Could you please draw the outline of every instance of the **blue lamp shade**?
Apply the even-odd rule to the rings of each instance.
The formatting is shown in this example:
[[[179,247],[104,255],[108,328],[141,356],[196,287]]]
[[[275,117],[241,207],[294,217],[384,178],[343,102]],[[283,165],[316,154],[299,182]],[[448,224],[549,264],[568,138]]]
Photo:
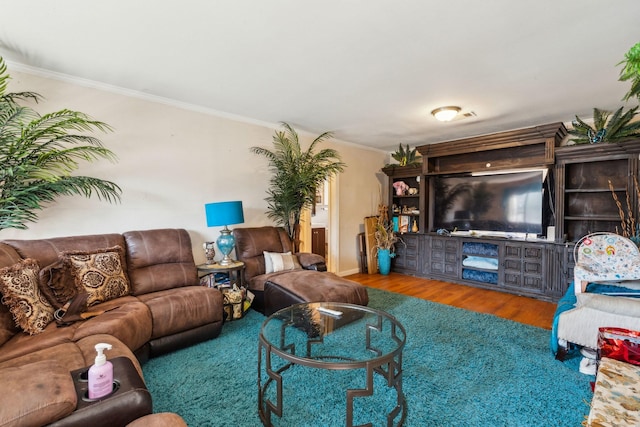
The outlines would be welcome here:
[[[219,226],[226,226],[245,222],[244,221],[242,201],[233,201],[227,202],[210,203],[205,205],[205,209],[207,224],[208,227]]]
[[[222,265],[232,265],[235,261],[229,256],[235,245],[235,240],[227,226],[244,222],[243,209],[241,200],[228,202],[210,203],[205,205],[206,220],[209,227],[216,226],[224,226],[219,237],[215,242],[223,255],[223,259],[218,263]]]

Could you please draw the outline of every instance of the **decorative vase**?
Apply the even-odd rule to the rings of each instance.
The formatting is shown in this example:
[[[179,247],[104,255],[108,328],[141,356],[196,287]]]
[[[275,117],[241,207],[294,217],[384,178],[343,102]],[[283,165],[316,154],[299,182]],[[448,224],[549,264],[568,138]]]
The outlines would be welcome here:
[[[419,230],[417,225],[417,221],[415,220],[414,219],[412,229],[411,231],[415,233],[417,233]]]
[[[215,243],[213,242],[204,242],[203,246],[205,253],[206,262],[209,266],[210,265],[215,263]]]
[[[390,273],[391,263],[391,258],[396,254],[391,254],[390,249],[386,249],[378,248],[378,267],[380,274],[384,275],[388,275]]]

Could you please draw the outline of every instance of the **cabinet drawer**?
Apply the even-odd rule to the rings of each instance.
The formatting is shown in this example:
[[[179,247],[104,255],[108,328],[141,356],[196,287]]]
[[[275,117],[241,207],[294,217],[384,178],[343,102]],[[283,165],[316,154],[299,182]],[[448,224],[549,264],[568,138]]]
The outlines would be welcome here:
[[[518,273],[521,271],[522,267],[522,263],[520,259],[505,259],[504,262],[504,267],[505,271],[510,271]]]
[[[522,245],[505,244],[504,248],[505,252],[505,257],[517,258],[521,258],[522,254]]]
[[[523,288],[527,288],[525,289],[530,290],[542,291],[543,287],[543,281],[541,277],[539,276],[531,276],[525,275],[524,277],[523,284]]]
[[[542,264],[538,262],[525,262],[524,264],[524,268],[523,270],[525,274],[542,274]]]
[[[521,276],[520,272],[516,273],[511,273],[505,272],[504,277],[504,285],[508,287],[518,287],[518,289],[521,285]]]
[[[524,253],[524,258],[528,260],[540,260],[542,259],[543,249],[542,247],[533,247],[529,246],[525,248]]]
[[[457,252],[458,242],[455,240],[444,238],[431,238],[431,248],[434,250],[439,250],[452,251]]]
[[[431,254],[431,260],[441,262],[439,261],[444,261],[445,257],[445,252],[443,251],[432,251]]]

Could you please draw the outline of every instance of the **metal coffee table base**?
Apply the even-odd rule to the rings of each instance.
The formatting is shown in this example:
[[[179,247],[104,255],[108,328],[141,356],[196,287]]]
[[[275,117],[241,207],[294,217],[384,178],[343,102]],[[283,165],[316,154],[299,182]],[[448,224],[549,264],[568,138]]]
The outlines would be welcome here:
[[[386,313],[367,308],[358,308],[369,316],[374,315],[374,320],[366,322],[364,328],[366,335],[366,349],[375,355],[363,360],[334,356],[313,356],[314,346],[323,346],[324,334],[316,334],[310,329],[306,344],[298,342],[304,354],[296,355],[296,346],[287,342],[287,331],[291,328],[301,329],[296,319],[278,319],[281,323],[274,335],[281,335],[275,340],[279,343],[270,342],[261,332],[258,349],[258,411],[263,424],[267,426],[273,426],[273,415],[282,418],[285,409],[283,404],[285,391],[283,374],[290,369],[316,368],[328,371],[362,371],[365,377],[364,388],[352,388],[335,390],[339,393],[344,392],[346,396],[346,406],[345,423],[347,427],[354,427],[354,401],[360,398],[374,395],[374,384],[388,387],[395,405],[386,415],[387,426],[402,426],[406,416],[406,403],[402,388],[402,351],[405,340],[405,331],[396,319]],[[387,353],[375,348],[370,338],[372,334],[380,334],[384,321],[389,339],[395,343],[395,349]],[[382,376],[383,381],[375,380],[375,374]],[[371,422],[357,426],[373,426]]]

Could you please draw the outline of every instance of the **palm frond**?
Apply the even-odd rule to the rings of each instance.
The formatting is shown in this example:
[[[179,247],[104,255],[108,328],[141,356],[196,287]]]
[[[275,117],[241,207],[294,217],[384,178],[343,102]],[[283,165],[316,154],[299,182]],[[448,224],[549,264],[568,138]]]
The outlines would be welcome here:
[[[66,109],[41,115],[29,107],[20,105],[19,100],[31,99],[37,101],[42,97],[34,92],[6,93],[8,78],[4,62],[0,56],[0,166],[0,229],[9,228],[27,229],[27,223],[36,221],[40,210],[60,196],[80,195],[86,197],[97,196],[101,201],[118,202],[122,191],[114,182],[91,177],[71,175],[79,168],[81,161],[90,162],[101,159],[114,161],[118,158],[112,151],[104,147],[101,141],[88,133],[98,131],[107,132],[112,128],[105,123],[95,120],[83,113]]]

